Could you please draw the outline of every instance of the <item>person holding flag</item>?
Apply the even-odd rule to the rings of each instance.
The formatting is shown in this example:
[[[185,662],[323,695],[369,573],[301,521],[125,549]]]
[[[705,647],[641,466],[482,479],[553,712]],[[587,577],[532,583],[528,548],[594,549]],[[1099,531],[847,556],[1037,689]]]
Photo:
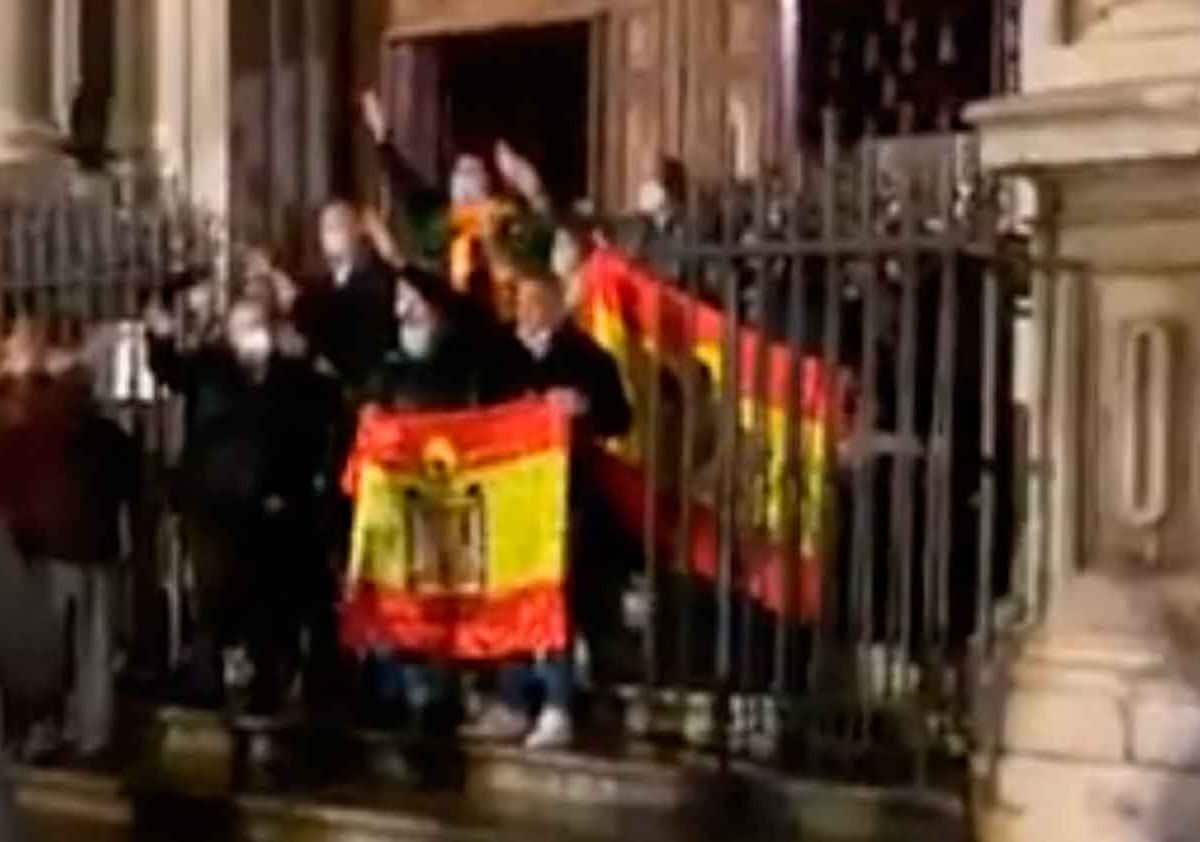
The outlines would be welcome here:
[[[505,239],[505,261],[518,272],[516,334],[533,360],[532,383],[535,389],[569,418],[572,428],[570,462],[570,518],[568,602],[579,652],[585,641],[594,647],[614,634],[610,624],[618,617],[622,578],[613,565],[611,533],[615,522],[608,515],[603,493],[592,474],[596,443],[629,433],[633,414],[615,360],[572,322],[565,302],[564,281],[551,270],[553,253],[546,238],[531,237],[515,230]],[[573,734],[570,706],[574,683],[570,653],[539,653],[533,668],[522,661],[501,671],[500,697],[465,734],[482,739],[523,739],[529,749],[559,748],[570,744]],[[540,682],[545,698],[535,724],[528,715],[527,692]]]

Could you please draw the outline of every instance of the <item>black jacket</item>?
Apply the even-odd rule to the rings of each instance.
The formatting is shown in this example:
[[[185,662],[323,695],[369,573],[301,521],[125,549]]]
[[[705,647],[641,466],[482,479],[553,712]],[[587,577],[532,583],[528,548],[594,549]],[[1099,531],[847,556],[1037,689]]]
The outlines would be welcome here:
[[[0,684],[7,701],[36,709],[54,703],[61,688],[65,653],[62,644],[62,629],[52,609],[48,591],[18,549],[6,525],[0,522],[0,614],[4,619],[0,632]]]
[[[456,409],[497,403],[517,398],[534,388],[532,360],[518,340],[485,309],[468,296],[453,291],[442,277],[410,267],[403,275],[441,315],[443,322],[442,334],[431,356],[422,360],[411,359],[399,349],[392,350],[367,382],[366,397],[368,402],[420,410]]]
[[[278,497],[297,510],[311,506],[322,480],[328,484],[332,460],[332,433],[342,405],[336,384],[313,371],[305,361],[273,356],[262,382],[251,381],[226,347],[209,347],[189,356],[178,353],[170,343],[151,343],[150,366],[158,379],[186,399],[186,441],[180,469],[181,504],[186,508],[237,518],[258,513],[268,497]]]
[[[292,314],[294,325],[309,343],[311,352],[328,360],[346,385],[353,389],[361,386],[367,376],[394,344],[396,329],[394,302],[395,269],[372,251],[342,287],[336,286],[332,277],[318,278],[296,302]]]
[[[534,362],[533,377],[536,390],[543,393],[556,388],[568,388],[577,391],[587,400],[587,412],[573,423],[570,468],[570,494],[575,512],[587,519],[593,530],[611,522],[602,490],[595,477],[594,459],[598,456],[597,445],[603,440],[625,435],[632,427],[632,413],[616,363],[593,339],[571,323],[566,323],[555,332],[547,354]]]
[[[546,355],[533,363],[534,388],[541,393],[556,388],[570,388],[584,396],[588,404],[588,412],[576,422],[575,437],[577,441],[618,437],[629,432],[632,422],[632,413],[616,363],[609,354],[590,337],[571,323],[566,323],[555,332]]]

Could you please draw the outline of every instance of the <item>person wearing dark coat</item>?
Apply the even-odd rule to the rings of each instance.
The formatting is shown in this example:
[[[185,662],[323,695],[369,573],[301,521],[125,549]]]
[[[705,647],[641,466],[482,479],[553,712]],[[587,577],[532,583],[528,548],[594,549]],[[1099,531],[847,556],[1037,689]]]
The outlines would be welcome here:
[[[475,298],[452,289],[444,278],[413,266],[406,266],[397,276],[394,311],[398,326],[396,346],[368,380],[365,396],[366,402],[417,410],[449,410],[491,405],[520,397],[534,387],[532,360],[524,347]]]
[[[324,207],[320,219],[320,240],[328,272],[299,286],[272,267],[267,267],[280,286],[281,303],[295,328],[306,341],[311,356],[327,365],[350,392],[359,389],[368,375],[394,343],[396,325],[391,306],[396,271],[368,242],[359,211],[347,201],[335,201]]]
[[[65,656],[61,632],[43,579],[37,575],[18,548],[7,523],[0,517],[0,619],[0,688],[6,704],[34,711],[53,706],[60,698]],[[22,842],[26,837],[18,817],[7,757],[0,747],[0,842]]]
[[[517,335],[533,359],[532,386],[572,418],[572,446],[570,476],[571,520],[569,602],[572,618],[583,638],[594,643],[612,630],[608,625],[617,617],[621,580],[605,550],[606,535],[612,527],[592,466],[598,443],[626,434],[632,425],[632,411],[614,359],[568,319],[560,280],[537,267],[526,264],[517,287]],[[524,739],[528,749],[564,748],[571,741],[573,729],[569,711],[574,680],[569,653],[548,653],[533,670],[520,663],[501,671],[501,702],[487,710],[472,730],[474,736],[489,739]],[[545,699],[535,724],[527,716],[526,690],[534,681],[542,683]]]
[[[532,388],[532,359],[510,331],[502,326],[485,306],[469,295],[452,289],[447,279],[410,265],[399,269],[394,305],[398,325],[396,348],[388,354],[368,380],[363,402],[399,411],[450,411],[497,404],[526,395]],[[408,657],[402,652],[375,652],[376,675],[368,681],[368,695],[382,708],[377,712],[389,718],[388,708],[403,699],[418,736],[444,735],[458,718],[453,676],[445,670]]]
[[[68,746],[87,759],[102,753],[110,744],[115,718],[115,701],[112,670],[117,583],[114,569],[122,554],[120,525],[122,508],[134,499],[137,483],[137,453],[129,436],[118,426],[102,416],[90,396],[90,381],[76,349],[52,345],[37,326],[26,325],[7,341],[0,383],[0,464],[5,465],[0,490],[0,508],[20,552],[32,560],[49,593],[64,648],[71,652],[69,687],[73,702],[30,724],[24,747],[25,761],[39,761]]]
[[[151,318],[150,367],[159,381],[186,399],[187,434],[179,472],[178,495],[198,588],[199,628],[193,659],[195,690],[204,702],[217,702],[223,689],[218,665],[223,662],[226,682],[249,692],[248,701],[255,712],[270,713],[278,709],[286,685],[298,665],[300,630],[307,627],[315,635],[332,636],[332,611],[333,590],[316,528],[321,487],[330,485],[332,433],[341,405],[336,384],[304,361],[276,353],[274,326],[261,302],[242,300],[232,306],[226,324],[227,342],[184,354],[178,351],[162,318]]]

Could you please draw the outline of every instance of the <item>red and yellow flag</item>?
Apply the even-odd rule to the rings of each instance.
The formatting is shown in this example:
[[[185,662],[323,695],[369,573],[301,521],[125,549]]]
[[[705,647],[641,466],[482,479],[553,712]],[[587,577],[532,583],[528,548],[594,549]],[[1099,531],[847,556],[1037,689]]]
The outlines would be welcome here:
[[[343,477],[343,488],[355,502],[347,592],[342,615],[342,641],[353,650],[394,649],[454,660],[492,659],[564,650],[568,631],[564,592],[569,424],[562,414],[541,402],[524,401],[493,408],[449,413],[398,413],[369,407],[361,414],[355,446]]]
[[[584,270],[583,326],[616,359],[633,400],[635,425],[630,436],[612,446],[602,472],[611,498],[631,529],[644,529],[647,471],[645,448],[653,389],[659,390],[657,462],[656,531],[663,563],[675,563],[677,556],[687,557],[692,574],[715,580],[718,570],[717,478],[722,468],[716,432],[722,384],[727,375],[727,321],[722,311],[689,296],[620,253],[603,248],[592,255]],[[833,432],[843,428],[837,415],[842,405],[841,388],[832,388],[821,360],[800,356],[781,344],[768,342],[756,331],[741,329],[737,351],[737,396],[742,447],[737,471],[737,586],[769,609],[810,621],[820,613],[820,567],[833,511],[833,497],[827,482]],[[687,551],[681,555],[677,537],[681,500],[678,477],[671,476],[686,445],[694,451]],[[685,377],[700,385],[694,400],[693,442],[682,442],[680,411],[669,406]],[[797,423],[788,425],[789,407]]]

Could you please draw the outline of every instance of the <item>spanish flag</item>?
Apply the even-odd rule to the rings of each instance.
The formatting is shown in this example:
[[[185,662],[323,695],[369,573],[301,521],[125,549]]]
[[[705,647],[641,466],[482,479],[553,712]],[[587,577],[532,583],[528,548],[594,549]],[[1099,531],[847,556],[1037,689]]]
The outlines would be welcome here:
[[[369,407],[361,414],[355,445],[343,477],[343,490],[354,499],[351,555],[341,621],[342,641],[352,650],[389,649],[453,660],[484,660],[560,651],[566,647],[568,630],[564,592],[569,424],[561,413],[538,401],[524,401],[493,408],[449,413],[400,413]]]
[[[619,252],[600,248],[584,266],[582,325],[617,361],[634,404],[635,426],[629,438],[613,444],[602,464],[602,476],[612,502],[631,530],[645,529],[648,480],[663,492],[654,496],[656,545],[664,565],[686,558],[691,574],[715,581],[719,565],[718,475],[728,470],[715,443],[716,416],[728,368],[726,318],[720,310],[687,295]],[[736,362],[741,454],[736,470],[737,527],[735,585],[769,610],[807,621],[820,615],[821,560],[827,556],[834,509],[828,478],[836,432],[845,428],[837,414],[845,403],[841,383],[832,383],[821,360],[804,357],[745,328],[739,332]],[[698,415],[695,436],[710,443],[681,441],[679,412],[671,412],[663,384],[673,376],[677,383],[688,377],[701,386],[693,404]],[[679,462],[685,445],[693,448],[686,549],[679,547],[681,493],[667,472]],[[660,441],[657,477],[649,477],[645,447],[654,389],[659,389],[658,430],[648,431]],[[797,422],[788,424],[789,408]]]

